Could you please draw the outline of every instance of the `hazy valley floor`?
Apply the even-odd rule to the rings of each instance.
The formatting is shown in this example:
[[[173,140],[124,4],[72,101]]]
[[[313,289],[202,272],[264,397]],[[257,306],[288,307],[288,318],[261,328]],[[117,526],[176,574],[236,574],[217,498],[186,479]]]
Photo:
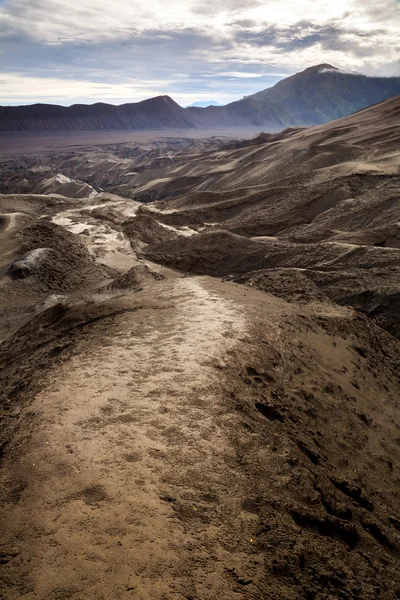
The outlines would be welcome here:
[[[202,129],[198,130],[194,129],[155,130],[147,131],[108,131],[104,132],[98,131],[92,132],[88,131],[58,132],[0,132],[0,157],[19,157],[27,155],[36,155],[40,152],[51,152],[62,150],[74,150],[82,148],[101,146],[107,146],[111,144],[121,144],[134,143],[142,145],[151,144],[155,140],[166,138],[206,139],[215,136],[229,139],[233,138],[244,139],[259,133],[259,127],[240,127],[242,128]]]

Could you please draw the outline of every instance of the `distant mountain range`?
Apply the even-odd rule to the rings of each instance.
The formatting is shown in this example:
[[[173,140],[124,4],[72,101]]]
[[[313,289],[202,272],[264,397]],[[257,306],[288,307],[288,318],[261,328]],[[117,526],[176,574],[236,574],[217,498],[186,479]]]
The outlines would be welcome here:
[[[196,107],[205,108],[211,106],[221,106],[221,104],[213,100],[208,100],[210,101],[198,101],[186,107],[187,108],[192,107]]]
[[[400,94],[400,77],[384,78],[345,73],[328,64],[321,64],[282,80],[273,87],[224,106],[193,107],[183,108],[168,96],[161,96],[136,103],[125,104],[118,106],[102,103],[66,107],[54,105],[40,104],[12,107],[0,107],[0,131],[126,130],[183,129],[211,129],[233,127],[257,127],[276,130],[291,126],[307,126],[321,124],[342,117],[376,103]]]
[[[193,123],[186,115],[186,110],[181,107],[168,96],[160,96],[137,103],[131,103],[118,106],[102,103],[90,105],[77,104],[69,107],[54,105],[40,104],[12,107],[0,107],[0,131],[57,131],[80,130],[132,130],[193,128]]]

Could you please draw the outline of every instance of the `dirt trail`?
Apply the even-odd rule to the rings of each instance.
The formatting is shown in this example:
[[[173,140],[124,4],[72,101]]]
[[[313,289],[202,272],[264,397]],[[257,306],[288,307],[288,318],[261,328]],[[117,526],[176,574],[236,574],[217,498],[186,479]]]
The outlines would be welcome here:
[[[227,413],[218,394],[218,380],[223,372],[224,358],[247,330],[243,307],[221,297],[217,285],[207,278],[180,278],[153,285],[149,307],[120,316],[116,329],[105,335],[100,344],[65,361],[30,407],[40,421],[26,453],[9,471],[5,465],[3,482],[19,502],[12,507],[13,517],[6,524],[6,539],[19,541],[9,565],[8,595],[0,597],[36,599],[83,598],[88,599],[133,598],[137,600],[198,597],[207,600],[259,597],[254,586],[263,567],[262,555],[251,545],[258,518],[242,511],[241,492],[246,478],[229,463],[235,451],[224,432],[229,424],[236,428],[236,415]]]
[[[101,222],[90,214],[97,209],[108,210],[114,210],[125,218],[134,216],[139,205],[133,201],[124,199],[92,204],[94,198],[87,198],[87,203],[81,207],[65,210],[52,217],[53,222],[64,227],[69,231],[79,235],[85,242],[89,251],[95,258],[99,262],[118,269],[128,269],[138,263],[133,255],[129,241],[118,227],[111,226],[111,222]]]

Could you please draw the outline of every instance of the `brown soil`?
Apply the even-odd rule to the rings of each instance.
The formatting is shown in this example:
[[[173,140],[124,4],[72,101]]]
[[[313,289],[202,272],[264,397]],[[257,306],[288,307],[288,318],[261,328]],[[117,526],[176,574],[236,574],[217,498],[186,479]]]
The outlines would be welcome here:
[[[1,163],[2,191],[28,193],[0,195],[0,446],[2,456],[0,578],[0,600],[110,599],[161,600],[395,600],[400,598],[399,430],[400,333],[399,316],[399,97],[326,126],[243,141],[178,139],[157,139],[141,148],[136,143],[73,149]],[[59,173],[99,189],[100,193],[83,199],[31,194]],[[142,207],[131,198],[159,201]]]
[[[91,283],[104,279],[111,274],[112,270],[95,263],[81,240],[61,227],[49,222],[39,222],[21,231],[20,235],[22,243],[19,248],[18,254],[23,255],[39,248],[45,248],[49,250],[45,259],[33,272],[34,280],[31,285],[42,289],[57,292],[68,292],[75,291]],[[21,276],[15,275],[15,278],[24,278]]]
[[[138,289],[152,281],[156,280],[157,281],[165,279],[164,275],[155,271],[154,271],[144,264],[140,264],[130,269],[122,275],[114,279],[106,288],[110,290],[121,290]]]
[[[400,293],[399,284],[399,249],[324,243],[302,244],[283,242],[275,238],[249,239],[223,231],[214,231],[183,239],[179,239],[149,246],[145,251],[145,257],[183,271],[229,278],[239,282],[249,284],[289,300],[328,298],[339,304],[350,305],[376,319],[379,324],[396,336],[400,337],[398,298]]]
[[[16,369],[23,368],[28,392],[38,390],[27,412],[20,409],[18,389],[8,394],[4,408],[19,424],[3,465],[3,598],[153,598],[168,597],[204,599],[225,598],[323,599],[332,598],[393,599],[400,590],[397,565],[400,541],[395,489],[398,481],[398,360],[398,343],[351,310],[317,303],[300,309],[264,293],[205,278],[182,278],[154,284],[148,291],[84,309],[53,309],[9,342],[25,346]],[[45,325],[46,337],[34,346],[35,331]],[[42,375],[36,370],[45,355],[47,366]]]
[[[142,248],[144,244],[162,242],[168,240],[177,239],[177,234],[173,231],[164,227],[154,219],[151,215],[143,214],[140,211],[133,219],[125,221],[123,225],[123,231],[130,241],[133,250],[137,250]]]

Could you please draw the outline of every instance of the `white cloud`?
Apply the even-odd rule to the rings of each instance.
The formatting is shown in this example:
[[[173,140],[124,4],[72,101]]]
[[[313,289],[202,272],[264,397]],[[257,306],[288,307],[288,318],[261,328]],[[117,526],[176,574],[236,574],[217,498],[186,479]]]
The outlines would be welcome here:
[[[342,69],[376,75],[400,75],[400,3],[396,0],[380,0],[378,4],[362,0],[198,0],[80,0],[8,0],[0,5],[0,73],[11,73],[17,78],[15,91],[0,80],[0,102],[33,101],[40,98],[59,102],[63,97],[72,101],[83,98],[104,99],[143,98],[143,94],[167,93],[188,101],[213,98],[223,103],[272,85],[277,80],[314,64],[329,63]],[[40,84],[31,86],[34,76]]]
[[[101,99],[116,98],[125,98],[135,102],[150,96],[163,95],[163,86],[168,85],[168,81],[159,81],[159,87],[155,87],[153,81],[132,81],[126,84],[106,84],[98,82],[70,79],[20,76],[22,75],[15,74],[0,74],[0,86],[3,103],[13,103],[19,100],[23,101],[27,95],[27,90],[33,102],[44,102],[51,96],[57,100],[71,100],[78,97],[92,97],[94,101]]]
[[[112,39],[116,37],[123,39],[150,29],[168,30],[194,27],[213,28],[216,32],[219,26],[224,24],[225,18],[242,12],[238,3],[232,0],[226,0],[223,8],[220,2],[209,2],[207,8],[201,0],[160,0],[153,0],[149,2],[142,0],[112,0],[82,0],[73,3],[69,0],[10,0],[0,9],[0,20],[11,29],[28,33],[35,39],[48,42],[74,40],[84,40],[88,41]],[[250,6],[255,3],[249,2]]]
[[[81,101],[99,102],[100,101],[118,104],[128,102],[137,102],[150,97],[168,94],[168,88],[173,87],[178,81],[171,80],[159,81],[156,86],[153,80],[133,80],[125,84],[106,84],[98,82],[59,78],[29,77],[12,73],[6,75],[0,74],[1,103],[5,105],[9,104],[42,103],[52,102],[67,105]],[[209,100],[210,92],[181,92],[175,93],[170,90],[170,95],[177,102],[183,106],[199,100]],[[228,94],[219,95],[223,104],[237,99],[237,94]]]
[[[379,5],[372,6],[363,0],[296,0],[276,0],[239,2],[235,0],[216,1],[192,0],[154,0],[150,2],[143,0],[81,0],[75,3],[68,0],[8,0],[0,9],[0,22],[11,31],[23,31],[36,39],[48,42],[72,40],[94,41],[118,38],[123,39],[147,30],[164,30],[190,28],[200,28],[219,36],[229,35],[229,29],[232,19],[251,20],[259,24],[260,29],[266,23],[287,27],[305,19],[319,25],[336,20],[364,30],[376,29],[381,24],[393,31],[398,31],[399,21],[399,8],[396,0],[380,0]]]
[[[233,71],[229,72],[219,72],[217,76],[231,77],[242,78],[256,78],[263,77],[263,73],[256,73],[244,72]]]

